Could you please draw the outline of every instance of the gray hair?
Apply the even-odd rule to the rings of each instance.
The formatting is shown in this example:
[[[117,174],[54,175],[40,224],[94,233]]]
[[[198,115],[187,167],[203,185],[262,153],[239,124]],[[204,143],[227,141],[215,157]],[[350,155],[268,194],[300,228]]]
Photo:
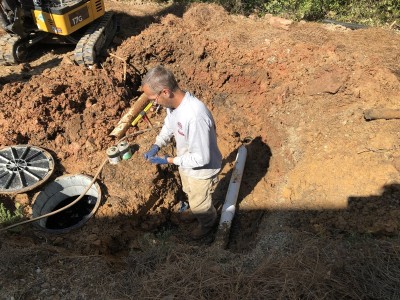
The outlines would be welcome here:
[[[161,65],[158,65],[147,72],[142,81],[142,86],[146,85],[155,93],[159,93],[165,88],[169,89],[172,91],[178,90],[178,84],[173,73]]]

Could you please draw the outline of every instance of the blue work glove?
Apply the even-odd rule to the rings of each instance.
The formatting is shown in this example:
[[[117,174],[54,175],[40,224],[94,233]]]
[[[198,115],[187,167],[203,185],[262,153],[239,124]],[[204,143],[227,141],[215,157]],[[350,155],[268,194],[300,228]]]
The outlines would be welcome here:
[[[150,150],[144,153],[144,158],[147,160],[152,157],[153,157],[157,154],[160,149],[160,147],[159,146],[154,144],[150,149]]]
[[[168,164],[167,158],[169,157],[167,155],[163,157],[156,156],[150,157],[149,160],[152,164]]]

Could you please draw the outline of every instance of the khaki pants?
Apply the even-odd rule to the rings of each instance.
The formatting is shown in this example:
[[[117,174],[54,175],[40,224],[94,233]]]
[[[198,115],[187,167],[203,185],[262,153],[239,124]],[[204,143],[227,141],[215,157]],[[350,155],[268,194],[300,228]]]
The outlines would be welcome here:
[[[183,191],[187,194],[190,208],[192,212],[196,217],[201,225],[204,227],[213,226],[217,217],[217,213],[215,208],[212,202],[212,195],[218,182],[218,174],[208,179],[198,179],[186,176],[181,171],[180,173],[182,184]]]

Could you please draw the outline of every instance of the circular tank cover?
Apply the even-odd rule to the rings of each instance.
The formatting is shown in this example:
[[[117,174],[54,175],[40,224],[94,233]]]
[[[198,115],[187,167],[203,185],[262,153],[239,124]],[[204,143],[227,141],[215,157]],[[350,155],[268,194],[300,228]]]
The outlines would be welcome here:
[[[15,145],[0,149],[0,194],[15,193],[20,193],[32,190],[45,182],[52,174],[54,170],[54,161],[50,153],[39,147],[28,145]]]

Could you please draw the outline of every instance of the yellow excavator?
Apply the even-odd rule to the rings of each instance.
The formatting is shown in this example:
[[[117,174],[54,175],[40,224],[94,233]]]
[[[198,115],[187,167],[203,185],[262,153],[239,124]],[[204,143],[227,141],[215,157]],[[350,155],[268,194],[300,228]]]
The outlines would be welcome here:
[[[75,44],[74,59],[80,65],[93,65],[98,57],[112,41],[117,30],[117,24],[115,16],[112,12],[105,12],[104,0],[0,0],[0,24],[6,33],[0,37],[0,64],[7,65],[17,64],[26,60],[30,48],[39,43]]]

